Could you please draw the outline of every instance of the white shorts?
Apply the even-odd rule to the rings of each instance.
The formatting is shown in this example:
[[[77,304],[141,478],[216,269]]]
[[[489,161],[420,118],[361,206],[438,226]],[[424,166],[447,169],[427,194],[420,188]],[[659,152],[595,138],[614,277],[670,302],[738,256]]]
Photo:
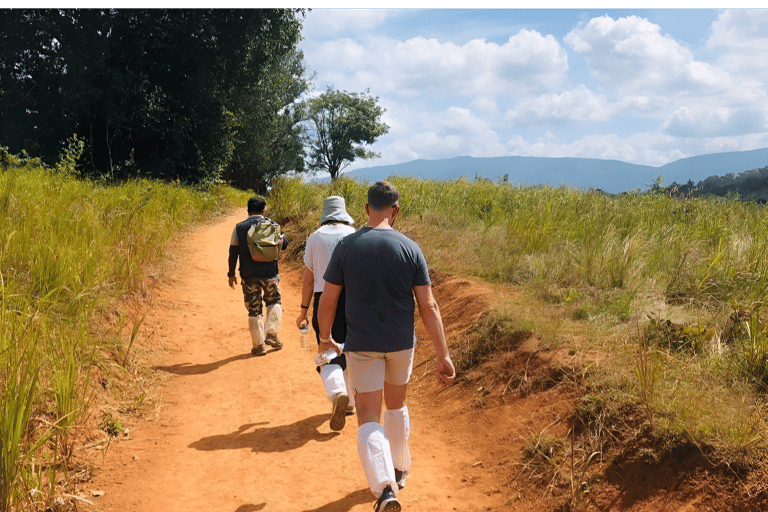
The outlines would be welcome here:
[[[364,393],[382,390],[385,382],[395,385],[407,385],[411,376],[413,366],[414,348],[405,350],[394,352],[346,352],[348,373],[351,386],[355,393]]]

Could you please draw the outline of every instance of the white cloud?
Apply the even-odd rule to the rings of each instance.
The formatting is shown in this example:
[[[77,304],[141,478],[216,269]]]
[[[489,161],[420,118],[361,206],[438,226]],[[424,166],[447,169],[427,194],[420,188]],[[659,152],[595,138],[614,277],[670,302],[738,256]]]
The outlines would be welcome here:
[[[302,34],[304,38],[325,37],[339,33],[362,32],[369,31],[382,24],[386,19],[397,15],[400,11],[393,9],[345,9],[317,8],[307,12],[302,28]]]
[[[712,34],[706,43],[710,48],[719,46],[744,49],[768,51],[768,9],[730,9],[722,12],[712,24]]]
[[[592,77],[605,86],[617,87],[630,94],[654,94],[673,95],[678,93],[691,94],[718,94],[735,85],[733,78],[730,74],[712,65],[695,60],[691,51],[669,36],[660,34],[660,27],[643,18],[631,16],[614,20],[608,15],[592,19],[583,26],[572,31],[565,37],[565,41],[586,60]]]
[[[725,11],[719,15],[717,20],[712,23],[712,34],[707,41],[707,46],[712,49],[724,49],[725,53],[718,59],[717,64],[730,72],[741,76],[754,78],[768,84],[768,9],[737,9]]]
[[[382,159],[355,162],[354,167],[392,164],[421,158],[434,159],[461,156],[561,156],[611,159],[656,166],[697,154],[768,147],[768,10],[711,11],[712,29],[706,50],[693,43],[689,46],[664,31],[677,28],[664,14],[646,19],[635,16],[616,19],[603,15],[578,24],[574,12],[572,29],[560,42],[554,36],[528,28],[510,30],[500,38],[473,24],[457,28],[455,16],[445,16],[446,26],[434,29],[444,10],[431,10],[421,13],[429,18],[422,30],[420,11],[318,9],[308,14],[306,25],[313,24],[301,46],[320,93],[328,83],[342,90],[361,92],[368,89],[387,110],[383,119],[392,128],[371,149],[381,153]]]
[[[691,108],[683,107],[675,111],[662,127],[662,132],[678,137],[692,137],[696,138],[726,136],[737,136],[749,133],[758,133],[766,131],[766,115],[765,109],[737,108],[700,104]]]
[[[523,29],[502,45],[476,38],[463,45],[419,37],[401,41],[380,37],[372,37],[361,40],[341,39],[304,47],[306,59],[319,74],[318,81],[322,83],[346,84],[357,89],[370,87],[377,94],[387,92],[408,96],[425,95],[452,95],[494,97],[502,95],[535,94],[552,91],[566,79],[568,67],[566,52],[551,35],[543,36],[537,32]]]
[[[482,113],[489,114],[494,114],[498,112],[498,107],[496,101],[490,98],[483,96],[481,96],[476,98],[472,101],[470,106],[474,109]]]
[[[517,125],[527,125],[544,123],[599,122],[609,120],[616,108],[602,95],[596,95],[582,84],[570,91],[566,91],[560,94],[549,94],[522,100],[517,106],[506,113],[506,118],[512,120]]]
[[[388,103],[385,121],[390,125],[390,133],[381,138],[374,151],[381,152],[383,158],[370,162],[366,165],[386,165],[420,158],[431,159],[439,159],[462,155],[479,157],[496,156],[507,152],[498,135],[488,123],[465,108],[451,107],[439,112],[417,111],[403,104]]]

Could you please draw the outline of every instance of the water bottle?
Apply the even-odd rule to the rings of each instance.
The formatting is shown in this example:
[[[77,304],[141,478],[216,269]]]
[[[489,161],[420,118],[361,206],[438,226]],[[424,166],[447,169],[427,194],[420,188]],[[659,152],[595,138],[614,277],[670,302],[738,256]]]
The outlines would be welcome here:
[[[334,348],[330,348],[325,351],[316,355],[315,362],[316,366],[323,366],[338,356],[337,352]],[[343,352],[344,345],[343,344],[339,344],[339,345]]]
[[[302,323],[299,328],[300,334],[300,344],[302,349],[309,349],[309,339],[308,335],[309,329],[307,323]]]

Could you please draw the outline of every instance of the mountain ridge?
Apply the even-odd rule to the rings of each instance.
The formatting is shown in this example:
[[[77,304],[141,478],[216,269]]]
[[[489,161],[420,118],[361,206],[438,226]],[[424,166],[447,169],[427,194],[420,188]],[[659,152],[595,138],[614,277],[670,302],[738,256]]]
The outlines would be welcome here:
[[[660,176],[666,186],[673,183],[684,184],[690,180],[695,183],[714,175],[735,174],[768,166],[768,148],[754,150],[718,153],[688,157],[658,167],[629,163],[617,160],[568,157],[537,157],[523,156],[477,157],[463,156],[434,160],[418,159],[403,163],[354,169],[342,175],[366,181],[379,181],[395,175],[408,175],[424,179],[441,180],[455,180],[464,176],[470,179],[481,177],[496,181],[505,178],[510,182],[525,185],[543,185],[601,189],[610,193],[618,193],[639,189],[648,189]]]

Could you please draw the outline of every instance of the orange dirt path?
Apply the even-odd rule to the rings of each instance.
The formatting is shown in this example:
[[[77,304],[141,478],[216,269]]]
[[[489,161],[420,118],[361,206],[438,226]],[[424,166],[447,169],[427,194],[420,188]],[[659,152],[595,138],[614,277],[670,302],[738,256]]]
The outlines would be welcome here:
[[[152,306],[142,329],[152,333],[148,341],[158,353],[157,369],[172,376],[159,391],[163,405],[156,418],[131,425],[130,437],[112,443],[90,480],[81,485],[92,505],[80,504],[81,510],[124,512],[224,511],[229,512],[342,512],[371,511],[374,499],[368,488],[356,451],[357,418],[348,416],[346,427],[338,434],[328,428],[330,406],[312,362],[314,351],[301,350],[295,322],[300,306],[300,271],[281,266],[281,288],[284,313],[280,335],[285,347],[280,351],[270,350],[266,356],[253,358],[241,288],[229,289],[226,276],[228,243],[234,224],[246,216],[238,213],[203,227],[182,238],[170,271],[152,294]],[[490,437],[483,426],[452,428],[455,410],[442,416],[439,400],[456,395],[449,391],[409,398],[412,426],[410,441],[413,462],[410,478],[400,496],[404,511],[452,511],[509,510],[499,482],[479,461],[484,449],[473,444],[468,436]],[[433,360],[416,369],[422,383],[434,378]]]

